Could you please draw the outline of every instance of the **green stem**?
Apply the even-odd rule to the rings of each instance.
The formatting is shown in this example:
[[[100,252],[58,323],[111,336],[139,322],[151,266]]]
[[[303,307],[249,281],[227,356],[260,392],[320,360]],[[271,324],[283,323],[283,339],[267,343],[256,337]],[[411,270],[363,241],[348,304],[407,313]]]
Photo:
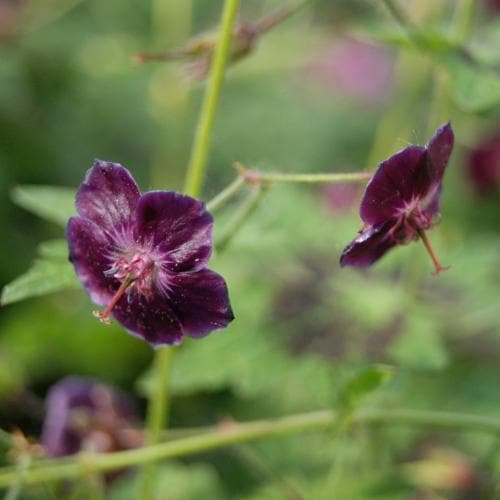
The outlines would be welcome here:
[[[457,43],[462,44],[466,42],[472,29],[476,5],[476,0],[461,0],[461,4],[457,6],[454,17],[455,36]]]
[[[206,207],[208,211],[212,213],[216,211],[225,204],[243,185],[245,181],[242,176],[238,176],[238,177],[212,199],[206,203]]]
[[[407,33],[411,38],[419,44],[420,40],[417,29],[416,28],[403,11],[402,11],[394,0],[382,0],[385,5],[391,14],[394,18]]]
[[[200,115],[185,183],[185,193],[191,196],[198,197],[200,192],[216,111],[223,80],[225,66],[229,51],[233,27],[240,0],[226,0],[222,16],[222,24],[220,37],[215,52],[209,85],[206,92]],[[166,423],[168,411],[169,393],[169,379],[173,355],[173,348],[162,348],[155,354],[154,389],[150,396],[147,423],[147,435],[148,443],[153,445],[159,441],[162,428]],[[143,475],[142,492],[142,498],[152,498],[155,484],[156,467],[151,462],[151,466],[146,468]]]
[[[239,208],[228,223],[221,235],[215,242],[215,248],[217,252],[222,252],[224,250],[235,235],[253,213],[257,207],[264,194],[267,189],[262,186],[256,186],[250,193],[248,197],[245,201]]]
[[[34,484],[78,477],[81,473],[82,464],[91,460],[93,471],[106,472],[155,461],[191,455],[271,436],[278,436],[310,431],[320,431],[334,426],[337,421],[336,412],[329,410],[324,410],[268,420],[229,424],[224,427],[216,427],[203,434],[136,449],[112,453],[90,455],[84,452],[71,458],[41,460],[24,471],[23,484]],[[373,409],[362,411],[352,419],[352,425],[404,425],[442,428],[452,431],[460,430],[481,433],[500,434],[500,419],[479,415],[432,411],[408,410],[388,410]],[[0,488],[5,488],[14,483],[18,475],[18,469],[14,466],[0,468]]]
[[[184,189],[187,194],[195,197],[199,195],[207,160],[210,143],[211,135],[215,119],[216,111],[222,87],[224,72],[229,53],[232,32],[239,5],[239,0],[226,0],[224,6],[221,31],[218,43],[215,51],[209,84],[205,95],[195,136]]]
[[[258,172],[256,174],[261,181],[273,183],[306,183],[310,184],[317,183],[334,183],[357,182],[361,182],[369,180],[374,175],[369,172],[343,173],[329,173],[307,174],[275,173],[264,173]]]
[[[173,355],[174,347],[162,347],[156,352],[153,369],[154,377],[154,383],[148,398],[149,402],[146,423],[146,430],[145,441],[147,445],[153,445],[157,443],[161,440],[162,430],[167,427],[167,420],[169,412],[169,379]],[[154,463],[149,463],[143,471],[142,484],[142,498],[153,498],[153,494],[156,478],[156,468]]]

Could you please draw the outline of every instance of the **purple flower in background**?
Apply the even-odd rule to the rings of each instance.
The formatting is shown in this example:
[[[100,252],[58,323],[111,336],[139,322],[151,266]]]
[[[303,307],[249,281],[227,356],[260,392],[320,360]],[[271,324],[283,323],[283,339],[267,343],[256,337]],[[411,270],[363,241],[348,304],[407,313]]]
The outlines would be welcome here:
[[[498,194],[500,190],[500,131],[475,147],[470,154],[467,167],[469,176],[475,191],[479,194],[484,196]]]
[[[47,411],[44,422],[41,441],[46,454],[55,457],[73,454],[85,449],[101,453],[121,450],[140,446],[142,442],[142,433],[133,427],[136,419],[136,410],[131,401],[124,395],[103,384],[91,380],[74,377],[68,377],[55,384],[49,391],[46,402]]]
[[[391,92],[393,80],[393,58],[390,52],[383,47],[348,38],[340,38],[324,50],[320,57],[308,68],[308,73],[329,87],[333,87],[337,92],[352,98],[357,102],[362,101],[363,105],[380,102]]]
[[[181,343],[183,335],[201,337],[214,330],[226,327],[233,317],[225,281],[221,276],[205,267],[212,251],[212,217],[206,210],[203,202],[174,192],[153,191],[142,194],[131,174],[122,165],[98,160],[88,172],[76,196],[76,205],[79,215],[70,219],[67,229],[71,260],[82,284],[94,303],[106,307],[104,312],[94,312],[103,322],[109,322],[110,313],[132,334],[145,340],[154,346]]]
[[[398,244],[403,244],[421,238],[434,263],[436,275],[445,270],[435,255],[425,232],[435,225],[438,216],[442,179],[454,144],[454,136],[450,122],[438,129],[426,147],[412,145],[400,151],[379,165],[373,177],[367,185],[360,207],[360,215],[365,225],[359,236],[348,245],[343,252],[340,261],[342,266],[349,265],[359,267],[369,266]]]

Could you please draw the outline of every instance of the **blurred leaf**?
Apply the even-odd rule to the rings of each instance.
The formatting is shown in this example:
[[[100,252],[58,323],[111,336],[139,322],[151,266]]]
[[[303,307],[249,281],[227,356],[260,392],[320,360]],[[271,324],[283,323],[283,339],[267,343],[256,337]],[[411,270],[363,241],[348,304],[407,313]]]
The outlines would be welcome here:
[[[209,500],[222,500],[227,498],[220,486],[219,479],[216,471],[211,465],[203,464],[184,465],[177,463],[163,465],[158,469],[156,491],[154,497],[158,499],[168,497],[169,500],[196,500],[200,499]],[[132,500],[138,498],[141,476],[137,474],[135,474],[115,483],[106,497],[109,500]]]
[[[76,214],[75,205],[75,191],[69,188],[53,186],[23,185],[13,189],[12,196],[13,201],[18,205],[42,218],[55,223],[65,228],[70,217]]]
[[[443,369],[448,363],[448,353],[439,332],[438,323],[428,314],[422,314],[422,311],[415,310],[412,315],[407,316],[406,324],[402,334],[388,348],[389,355],[397,362],[401,365],[416,369]]]
[[[362,38],[368,38],[372,40],[396,47],[405,48],[415,48],[415,41],[411,39],[408,33],[383,26],[375,25],[371,26],[364,26],[360,34]],[[454,39],[444,31],[432,30],[419,32],[418,37],[419,48],[427,52],[436,53],[456,48],[456,43]]]
[[[340,395],[340,403],[344,411],[351,412],[357,409],[363,402],[365,398],[375,391],[390,379],[394,372],[393,368],[387,365],[376,364],[359,370],[348,379],[341,390]]]
[[[57,291],[70,288],[80,288],[76,279],[74,270],[68,260],[67,253],[68,253],[66,240],[52,240],[41,244],[38,249],[39,257],[35,261],[32,267],[24,274],[20,276],[3,288],[0,301],[1,305],[5,305],[32,297],[38,296]]]
[[[437,58],[438,62],[445,67],[449,75],[449,80],[452,96],[458,106],[465,111],[474,112],[481,112],[486,111],[500,104],[500,73],[490,68],[485,67],[478,63],[468,62],[464,57],[454,53],[442,54]]]

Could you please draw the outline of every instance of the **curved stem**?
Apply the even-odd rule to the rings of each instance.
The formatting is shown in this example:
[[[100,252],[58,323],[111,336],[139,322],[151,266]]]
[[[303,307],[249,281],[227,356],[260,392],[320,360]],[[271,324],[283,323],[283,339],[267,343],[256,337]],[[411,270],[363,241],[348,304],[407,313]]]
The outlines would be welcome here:
[[[210,212],[214,212],[224,205],[243,185],[245,182],[243,177],[239,176],[234,180],[216,196],[206,203],[206,209]]]
[[[239,0],[226,0],[224,6],[221,31],[219,41],[215,50],[210,80],[205,95],[195,136],[188,168],[184,189],[187,194],[195,197],[199,195],[208,155],[211,135],[215,119],[216,111],[222,86],[225,68],[229,53],[232,32],[239,5]]]
[[[223,426],[217,426],[204,433],[185,438],[136,449],[106,454],[91,455],[84,453],[68,458],[43,460],[32,464],[31,468],[24,471],[23,484],[32,484],[74,478],[81,474],[82,463],[92,460],[92,467],[95,472],[107,472],[141,464],[145,464],[164,459],[191,455],[217,449],[230,445],[247,442],[265,437],[292,434],[302,432],[324,430],[337,424],[337,414],[330,410],[319,411],[284,417],[272,420],[263,420],[245,423],[228,423]],[[482,433],[500,434],[500,419],[479,415],[435,411],[370,409],[359,412],[351,421],[351,425],[402,425],[436,427],[453,431],[459,430]],[[17,479],[18,471],[15,466],[0,468],[0,488],[8,487]]]
[[[228,223],[222,234],[215,243],[215,249],[219,252],[223,252],[233,237],[252,214],[254,212],[266,190],[266,188],[262,186],[257,186],[250,193],[248,197]]]

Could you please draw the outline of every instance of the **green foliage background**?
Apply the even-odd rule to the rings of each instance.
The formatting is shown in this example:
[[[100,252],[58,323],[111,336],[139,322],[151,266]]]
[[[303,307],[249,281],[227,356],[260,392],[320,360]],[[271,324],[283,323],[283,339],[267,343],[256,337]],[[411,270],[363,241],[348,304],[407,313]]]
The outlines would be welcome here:
[[[229,69],[218,113],[203,197],[207,201],[234,178],[233,162],[283,172],[344,172],[369,168],[409,142],[425,144],[436,126],[451,118],[458,141],[444,183],[441,225],[430,236],[441,258],[452,270],[435,279],[422,245],[399,248],[367,272],[338,268],[338,256],[360,225],[355,208],[341,215],[326,208],[322,187],[274,185],[253,216],[223,254],[215,256],[210,266],[227,278],[236,319],[229,328],[197,342],[187,340],[177,354],[173,371],[172,427],[208,425],[226,418],[248,420],[341,405],[351,374],[375,362],[394,366],[393,378],[373,395],[347,405],[444,410],[499,415],[500,304],[499,197],[485,200],[474,195],[465,172],[469,148],[498,127],[500,94],[499,67],[500,16],[491,16],[479,0],[465,44],[488,69],[477,69],[455,53],[459,11],[468,1],[413,1],[400,3],[423,30],[419,49],[377,2],[318,1],[262,38],[252,54]],[[214,28],[222,5],[221,1],[185,0],[48,0],[27,2],[10,24],[16,33],[0,37],[0,221],[4,238],[0,250],[0,286],[5,285],[0,312],[0,427],[7,430],[17,427],[37,438],[44,415],[43,399],[49,386],[67,374],[95,377],[143,398],[151,384],[148,367],[153,353],[147,345],[125,334],[117,324],[106,329],[91,316],[92,305],[79,287],[66,260],[63,226],[72,209],[72,195],[95,157],[122,163],[131,170],[143,189],[180,190],[205,83],[189,81],[181,63],[136,66],[130,62],[133,52],[179,47],[189,36]],[[420,429],[381,427],[334,434],[330,432],[275,438],[163,465],[158,498],[180,499],[377,498],[435,498],[498,498],[497,472],[500,465],[497,438]],[[395,73],[388,97],[371,104],[353,98],[313,72],[313,65],[345,36],[385,44]],[[424,469],[407,466],[431,463],[434,450],[447,451],[438,463],[453,467],[459,455],[476,481],[468,497],[457,487],[431,486]],[[276,0],[242,1],[241,18],[253,20],[284,4]],[[113,484],[108,498],[131,498],[133,476]],[[217,237],[238,201],[215,217]],[[25,498],[52,498],[44,488],[24,491]]]

